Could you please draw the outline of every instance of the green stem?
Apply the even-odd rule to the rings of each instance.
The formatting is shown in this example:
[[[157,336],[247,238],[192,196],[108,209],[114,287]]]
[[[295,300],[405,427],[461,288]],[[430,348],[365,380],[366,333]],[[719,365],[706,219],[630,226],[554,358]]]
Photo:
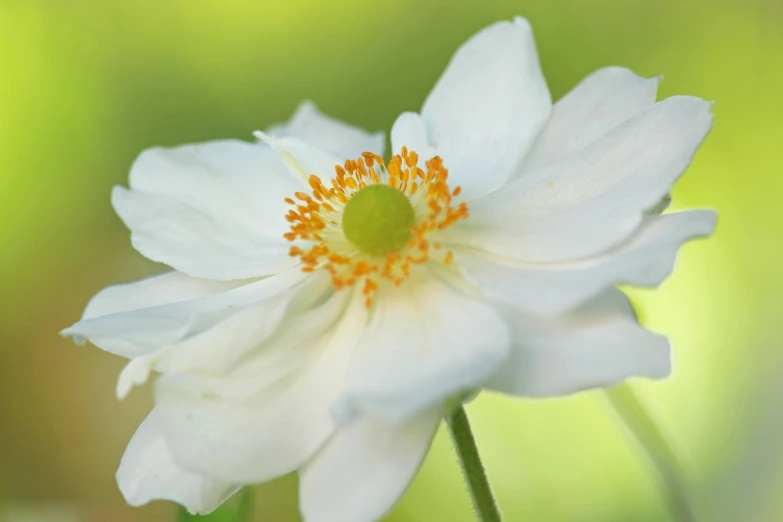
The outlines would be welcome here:
[[[456,452],[461,466],[468,491],[471,497],[474,509],[479,522],[501,522],[501,516],[491,490],[484,467],[481,461],[477,446],[464,407],[460,406],[447,418],[447,422]]]
[[[692,501],[685,467],[659,427],[636,394],[627,383],[603,391],[610,405],[621,421],[633,437],[657,473],[660,486],[668,504],[672,520],[676,522],[694,522],[698,520]]]

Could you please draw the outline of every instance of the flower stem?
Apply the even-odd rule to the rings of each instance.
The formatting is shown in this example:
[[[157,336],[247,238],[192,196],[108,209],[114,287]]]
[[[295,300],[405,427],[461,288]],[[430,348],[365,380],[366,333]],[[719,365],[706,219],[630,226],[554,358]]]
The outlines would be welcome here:
[[[685,467],[661,430],[631,387],[627,383],[603,391],[609,404],[625,427],[635,440],[657,473],[660,487],[666,499],[672,520],[676,522],[694,522],[698,520],[697,513],[693,505]]]
[[[446,419],[448,424],[453,443],[460,463],[467,488],[472,500],[475,513],[479,522],[501,522],[501,516],[491,490],[485,470],[480,457],[464,406],[460,406]]]

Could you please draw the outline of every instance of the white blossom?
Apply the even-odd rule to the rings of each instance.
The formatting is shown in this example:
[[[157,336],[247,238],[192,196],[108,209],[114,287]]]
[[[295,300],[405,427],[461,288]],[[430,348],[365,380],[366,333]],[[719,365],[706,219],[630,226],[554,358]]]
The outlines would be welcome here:
[[[666,197],[711,127],[710,104],[696,97],[675,96],[656,103],[657,79],[642,79],[623,67],[595,71],[553,106],[541,71],[529,23],[519,18],[483,29],[459,49],[418,113],[402,113],[391,130],[392,157],[383,160],[383,134],[371,134],[324,116],[310,103],[303,103],[289,122],[259,134],[260,142],[220,141],[143,151],[130,170],[130,189],[116,187],[111,201],[132,233],[133,246],[149,259],[169,265],[174,271],[135,283],[110,287],[93,297],[81,321],[63,332],[131,360],[117,383],[120,397],[155,373],[155,407],[130,442],[116,477],[128,503],[139,505],[158,498],[174,500],[199,513],[210,512],[242,484],[259,483],[299,469],[301,509],[306,522],[368,522],[380,518],[402,495],[422,462],[448,403],[486,389],[522,396],[547,397],[615,384],[634,375],[660,379],[671,372],[667,338],[641,328],[618,284],[655,286],[668,276],[683,242],[712,233],[716,215],[704,209],[660,215],[645,212]]]

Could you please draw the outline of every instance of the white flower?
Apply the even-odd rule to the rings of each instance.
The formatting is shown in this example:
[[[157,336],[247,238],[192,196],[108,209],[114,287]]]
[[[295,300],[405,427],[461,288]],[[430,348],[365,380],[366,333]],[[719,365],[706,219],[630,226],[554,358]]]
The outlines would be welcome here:
[[[634,375],[661,378],[670,372],[668,340],[639,327],[627,299],[613,285],[657,286],[671,271],[680,244],[712,232],[716,216],[708,210],[655,215],[645,212],[663,198],[686,168],[711,125],[710,104],[695,97],[677,96],[655,103],[657,79],[643,79],[622,68],[605,68],[591,75],[553,106],[542,75],[528,22],[518,19],[485,28],[459,49],[419,113],[402,113],[390,133],[395,156],[383,163],[383,139],[325,117],[310,104],[303,104],[289,123],[259,134],[263,143],[224,141],[145,151],[132,166],[129,189],[115,188],[112,203],[132,232],[132,244],[148,258],[170,265],[174,272],[101,291],[88,305],[82,321],[63,332],[130,359],[117,384],[121,397],[157,371],[155,408],[130,442],[117,475],[125,499],[135,506],[156,498],[173,499],[195,512],[210,512],[241,484],[261,482],[294,470],[300,471],[300,506],[307,522],[366,522],[380,518],[404,492],[425,455],[447,402],[484,388],[524,396],[546,397],[614,384]]]

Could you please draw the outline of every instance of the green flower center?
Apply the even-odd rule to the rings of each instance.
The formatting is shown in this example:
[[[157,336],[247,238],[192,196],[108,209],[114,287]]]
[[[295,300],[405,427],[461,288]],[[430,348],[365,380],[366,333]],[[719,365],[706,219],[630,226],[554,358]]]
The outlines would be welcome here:
[[[384,184],[372,184],[356,192],[347,203],[343,211],[342,227],[345,235],[350,242],[364,253],[375,256],[381,256],[401,250],[411,237],[411,229],[415,223],[415,213],[407,195],[397,188]]]

